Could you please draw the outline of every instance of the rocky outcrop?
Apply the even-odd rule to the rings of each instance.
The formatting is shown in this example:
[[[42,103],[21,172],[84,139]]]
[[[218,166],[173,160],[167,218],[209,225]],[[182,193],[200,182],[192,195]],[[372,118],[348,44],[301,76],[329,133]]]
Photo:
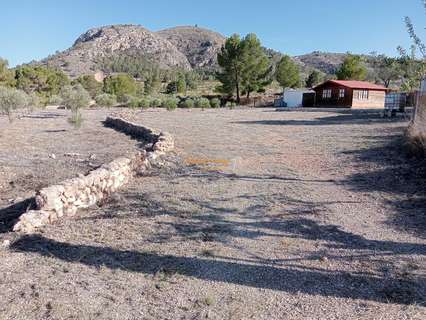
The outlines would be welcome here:
[[[202,28],[189,26],[183,26],[163,30],[156,33],[157,34],[176,46],[177,49],[185,55],[193,68],[213,68],[217,66],[217,55],[226,39],[224,36],[216,32]]]
[[[171,43],[166,39],[140,26],[134,25],[114,25],[91,29],[84,33],[77,39],[72,47],[65,51],[61,52],[49,57],[40,63],[44,64],[62,69],[71,76],[74,77],[84,74],[95,74],[98,70],[98,61],[104,57],[120,55],[137,55],[146,57],[154,62],[161,68],[181,68],[186,70],[190,70],[191,66],[186,56],[177,49],[175,45]]]
[[[133,176],[137,172],[142,172],[148,170],[152,165],[156,164],[161,157],[174,149],[174,139],[169,133],[156,133],[155,131],[137,124],[132,123],[120,118],[108,117],[105,122],[106,125],[131,135],[135,137],[152,143],[152,147],[148,150],[140,152],[136,152],[130,157],[119,158],[91,172],[87,175],[67,180],[59,184],[42,189],[36,193],[36,210],[32,210],[22,215],[14,227],[14,231],[18,231],[26,233],[32,233],[38,228],[56,221],[61,218],[74,216],[79,209],[88,208],[95,205],[105,199],[125,185]]]

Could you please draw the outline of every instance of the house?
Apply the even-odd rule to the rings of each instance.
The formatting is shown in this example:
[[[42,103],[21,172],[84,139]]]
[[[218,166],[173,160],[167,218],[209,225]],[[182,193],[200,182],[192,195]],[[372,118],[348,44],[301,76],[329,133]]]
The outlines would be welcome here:
[[[285,89],[283,95],[283,100],[284,106],[291,108],[300,107],[306,107],[307,100],[306,99],[306,94],[310,93],[314,95],[314,91],[310,90],[296,89]]]
[[[383,109],[385,105],[385,97],[389,88],[364,81],[342,80],[329,80],[313,88],[316,93],[316,105],[319,106],[338,107],[357,108],[364,108],[368,109],[377,108]]]

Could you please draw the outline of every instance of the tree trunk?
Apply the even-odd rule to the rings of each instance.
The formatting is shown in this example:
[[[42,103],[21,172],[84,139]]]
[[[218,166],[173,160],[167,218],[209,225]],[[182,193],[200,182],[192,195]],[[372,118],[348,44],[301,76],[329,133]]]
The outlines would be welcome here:
[[[235,70],[235,75],[236,87],[237,103],[240,104],[240,94],[239,79],[238,72],[239,71]]]

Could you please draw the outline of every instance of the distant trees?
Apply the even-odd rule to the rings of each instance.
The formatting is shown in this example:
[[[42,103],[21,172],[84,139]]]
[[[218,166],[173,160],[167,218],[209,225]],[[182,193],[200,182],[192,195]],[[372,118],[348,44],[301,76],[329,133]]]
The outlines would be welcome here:
[[[218,55],[218,63],[221,69],[216,75],[217,80],[221,81],[221,85],[217,88],[219,92],[229,95],[236,95],[238,104],[242,93],[249,97],[251,92],[255,91],[260,92],[270,83],[271,66],[269,60],[261,46],[260,40],[253,34],[249,34],[242,40],[239,35],[234,35],[227,39]]]
[[[3,86],[13,86],[15,81],[15,75],[13,71],[8,68],[8,61],[4,59],[0,58],[0,85]]]
[[[305,84],[306,88],[312,88],[321,83],[323,79],[323,78],[322,74],[318,71],[317,70],[313,70],[308,76],[306,79]]]
[[[281,59],[277,65],[276,70],[276,79],[283,88],[295,88],[299,86],[301,81],[299,68],[292,60],[289,56],[285,55]]]
[[[348,54],[343,63],[337,71],[336,74],[338,80],[365,80],[367,75],[367,70],[363,63],[362,58],[357,55]]]
[[[126,74],[120,74],[116,75],[112,75],[104,79],[104,85],[103,89],[105,93],[116,95],[119,101],[124,101],[126,96],[127,95],[134,96],[137,92],[137,85],[135,80],[130,75]]]
[[[36,66],[24,65],[15,70],[16,87],[28,93],[37,93],[41,97],[47,99],[53,95],[57,95],[64,86],[70,84],[70,80],[66,74],[60,70],[49,68],[42,66]]]
[[[181,74],[177,80],[173,81],[172,81],[167,85],[166,92],[169,94],[185,93],[187,89],[187,84],[185,79]]]
[[[400,79],[403,77],[403,69],[401,64],[401,60],[399,59],[388,57],[384,55],[376,55],[371,58],[371,64],[373,68],[373,73],[372,75],[376,82],[381,82],[386,88],[390,87],[391,83]]]
[[[76,84],[78,83],[82,85],[85,90],[88,91],[91,96],[91,97],[95,97],[100,94],[102,93],[103,86],[102,82],[97,81],[94,76],[95,75],[84,75],[79,77],[72,83]]]

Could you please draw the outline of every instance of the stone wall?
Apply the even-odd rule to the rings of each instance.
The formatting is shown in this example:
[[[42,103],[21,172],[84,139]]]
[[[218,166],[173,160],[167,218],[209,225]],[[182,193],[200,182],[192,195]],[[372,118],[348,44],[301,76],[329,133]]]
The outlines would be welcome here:
[[[153,165],[163,156],[174,149],[174,139],[169,133],[157,133],[152,130],[119,118],[108,117],[105,122],[105,125],[126,133],[136,138],[142,139],[151,144],[150,148],[141,152],[135,152],[132,156],[125,158],[119,158],[89,173],[88,175],[66,180],[62,183],[45,188],[37,192],[36,199],[37,209],[29,211],[21,216],[14,227],[14,231],[18,231],[28,233],[34,232],[37,228],[54,222],[62,218],[75,215],[79,209],[91,207],[103,200],[126,184],[134,175],[137,172],[142,172],[149,169]]]

